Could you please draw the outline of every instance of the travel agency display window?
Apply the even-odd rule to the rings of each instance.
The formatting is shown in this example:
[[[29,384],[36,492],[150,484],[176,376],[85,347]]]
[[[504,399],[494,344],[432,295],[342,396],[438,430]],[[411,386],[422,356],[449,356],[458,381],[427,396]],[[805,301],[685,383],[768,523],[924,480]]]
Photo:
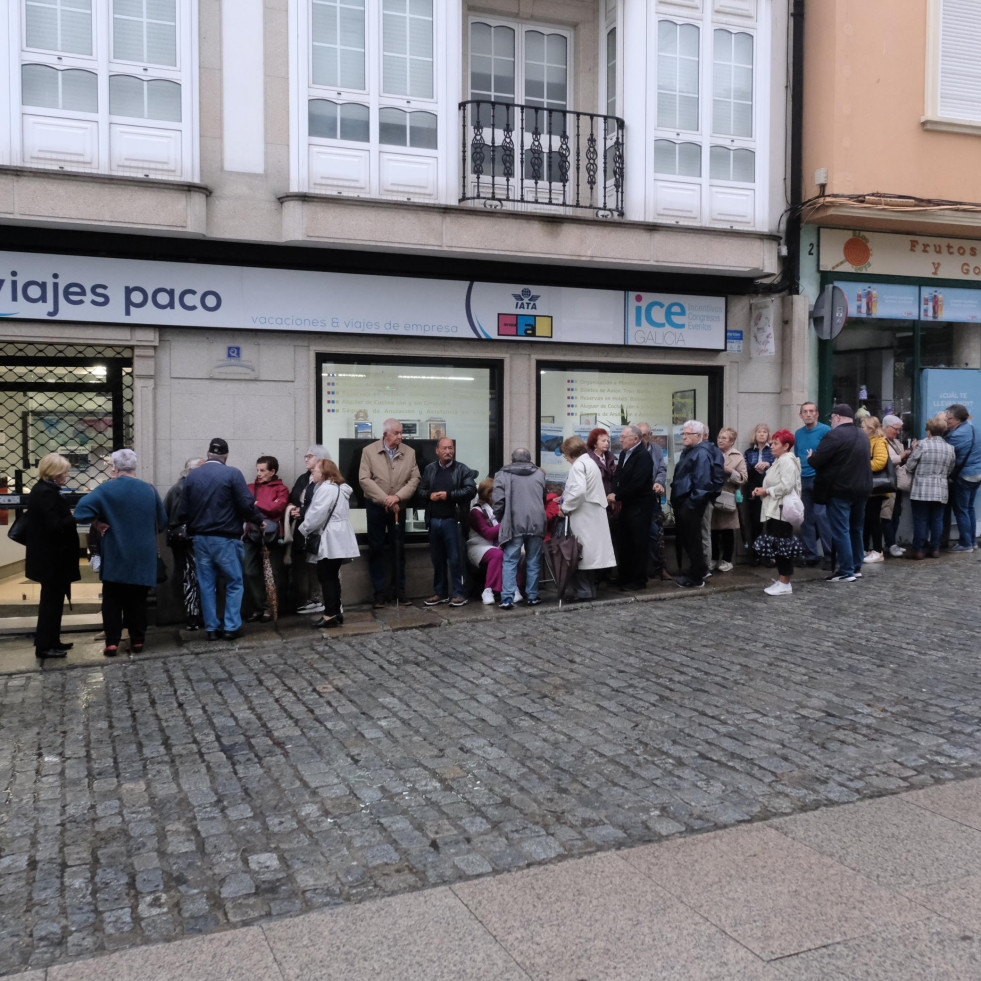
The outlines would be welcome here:
[[[351,523],[358,534],[366,531],[366,521],[358,474],[363,447],[381,438],[385,419],[396,418],[403,424],[403,442],[415,448],[420,469],[436,459],[435,446],[443,435],[455,439],[457,459],[478,472],[478,481],[500,468],[502,439],[501,424],[503,369],[501,360],[481,360],[317,355],[318,439],[337,462],[341,472],[354,489],[351,501]],[[425,533],[422,509],[411,505],[406,512],[407,532]]]
[[[835,281],[848,298],[848,322],[840,334],[831,342],[833,355],[830,367],[830,404],[845,402],[879,417],[892,413],[903,417],[908,430],[922,431],[923,419],[918,418],[919,380],[922,369],[974,367],[981,363],[981,291],[935,282],[927,284],[893,280],[853,278]]]
[[[714,434],[720,424],[723,368],[719,367],[698,368],[621,364],[611,363],[599,369],[581,365],[540,362],[538,366],[539,461],[548,481],[564,485],[569,466],[561,454],[561,444],[567,437],[578,435],[585,441],[593,428],[600,427],[610,431],[612,452],[620,452],[619,435],[623,425],[647,422],[667,457],[669,477],[683,448],[681,428],[686,420],[697,419],[707,423]]]

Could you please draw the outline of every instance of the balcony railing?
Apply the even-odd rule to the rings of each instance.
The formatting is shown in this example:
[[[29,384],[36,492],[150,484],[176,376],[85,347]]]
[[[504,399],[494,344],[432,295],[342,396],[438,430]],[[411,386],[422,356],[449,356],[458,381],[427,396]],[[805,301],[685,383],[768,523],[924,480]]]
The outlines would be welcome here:
[[[509,203],[522,203],[539,207],[573,208],[593,211],[600,217],[624,216],[624,122],[619,117],[473,99],[460,104],[462,128],[462,184],[460,201],[482,200],[486,207],[502,208]]]

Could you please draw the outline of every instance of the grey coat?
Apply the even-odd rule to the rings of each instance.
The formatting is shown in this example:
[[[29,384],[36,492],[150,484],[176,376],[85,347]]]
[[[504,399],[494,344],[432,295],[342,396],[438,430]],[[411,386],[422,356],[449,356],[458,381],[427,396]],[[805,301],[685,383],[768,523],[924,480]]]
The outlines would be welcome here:
[[[492,502],[494,513],[500,522],[499,545],[503,546],[507,542],[516,537],[527,535],[542,537],[545,532],[546,520],[544,504],[545,494],[545,474],[532,462],[508,463],[495,475]]]
[[[906,470],[914,475],[910,496],[911,500],[931,501],[945,504],[948,499],[948,476],[955,464],[955,449],[938,436],[930,436],[918,442],[907,461]]]

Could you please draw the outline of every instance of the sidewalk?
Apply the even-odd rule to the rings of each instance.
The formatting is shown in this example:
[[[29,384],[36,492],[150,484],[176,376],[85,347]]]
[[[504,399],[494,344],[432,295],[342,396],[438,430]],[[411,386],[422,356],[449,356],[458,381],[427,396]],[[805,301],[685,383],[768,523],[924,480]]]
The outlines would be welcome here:
[[[539,616],[559,613],[574,614],[606,606],[707,596],[744,589],[761,589],[775,579],[775,569],[740,565],[727,574],[715,573],[701,590],[679,589],[673,581],[651,582],[644,591],[623,593],[615,587],[601,588],[596,601],[588,604],[563,603],[561,610],[552,587],[542,591],[543,604],[532,609],[520,603],[511,611],[500,611],[496,605],[483,605],[477,599],[458,609],[443,605],[425,608],[420,599],[399,607],[393,605],[377,610],[361,606],[344,611],[345,626],[327,631],[312,631],[311,626],[318,616],[301,617],[291,612],[280,617],[277,623],[243,625],[243,636],[233,641],[207,642],[203,631],[186,631],[176,625],[153,627],[148,631],[145,652],[137,658],[128,658],[128,642],[125,636],[116,659],[104,658],[100,614],[65,614],[62,638],[75,644],[67,659],[37,662],[30,635],[37,617],[9,618],[0,630],[0,675],[98,666],[184,654],[218,653],[231,650],[274,649],[292,641],[308,641],[314,637],[338,640],[370,634],[493,620],[507,622],[523,616]],[[827,573],[815,568],[805,568],[795,571],[794,584],[823,580]]]
[[[23,981],[202,981],[246,977],[253,981],[436,979],[570,979],[682,979],[831,981],[845,979],[976,981],[981,974],[981,780],[974,779],[888,797],[456,884],[151,947],[143,947],[16,976]]]

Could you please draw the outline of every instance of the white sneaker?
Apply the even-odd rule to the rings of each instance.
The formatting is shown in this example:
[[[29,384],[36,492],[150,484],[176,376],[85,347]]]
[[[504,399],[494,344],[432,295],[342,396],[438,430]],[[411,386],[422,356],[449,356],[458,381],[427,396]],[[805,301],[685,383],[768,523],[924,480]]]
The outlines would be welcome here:
[[[485,588],[482,593],[481,600],[484,605],[492,605],[495,601],[493,590],[490,588]]]
[[[305,605],[298,608],[296,613],[303,614],[321,613],[325,612],[324,603],[310,602]]]
[[[862,564],[884,562],[884,556],[879,552],[873,550],[865,554]]]
[[[513,601],[514,603],[518,603],[522,601],[523,597],[518,588],[516,586]]]
[[[724,573],[732,571],[733,567],[732,563],[725,561],[720,561],[716,567],[718,571]]]
[[[893,544],[889,549],[889,554],[893,557],[900,557],[904,555],[906,550],[898,544]]]
[[[765,588],[764,592],[772,596],[793,594],[792,583],[784,583],[778,580],[770,586]]]

